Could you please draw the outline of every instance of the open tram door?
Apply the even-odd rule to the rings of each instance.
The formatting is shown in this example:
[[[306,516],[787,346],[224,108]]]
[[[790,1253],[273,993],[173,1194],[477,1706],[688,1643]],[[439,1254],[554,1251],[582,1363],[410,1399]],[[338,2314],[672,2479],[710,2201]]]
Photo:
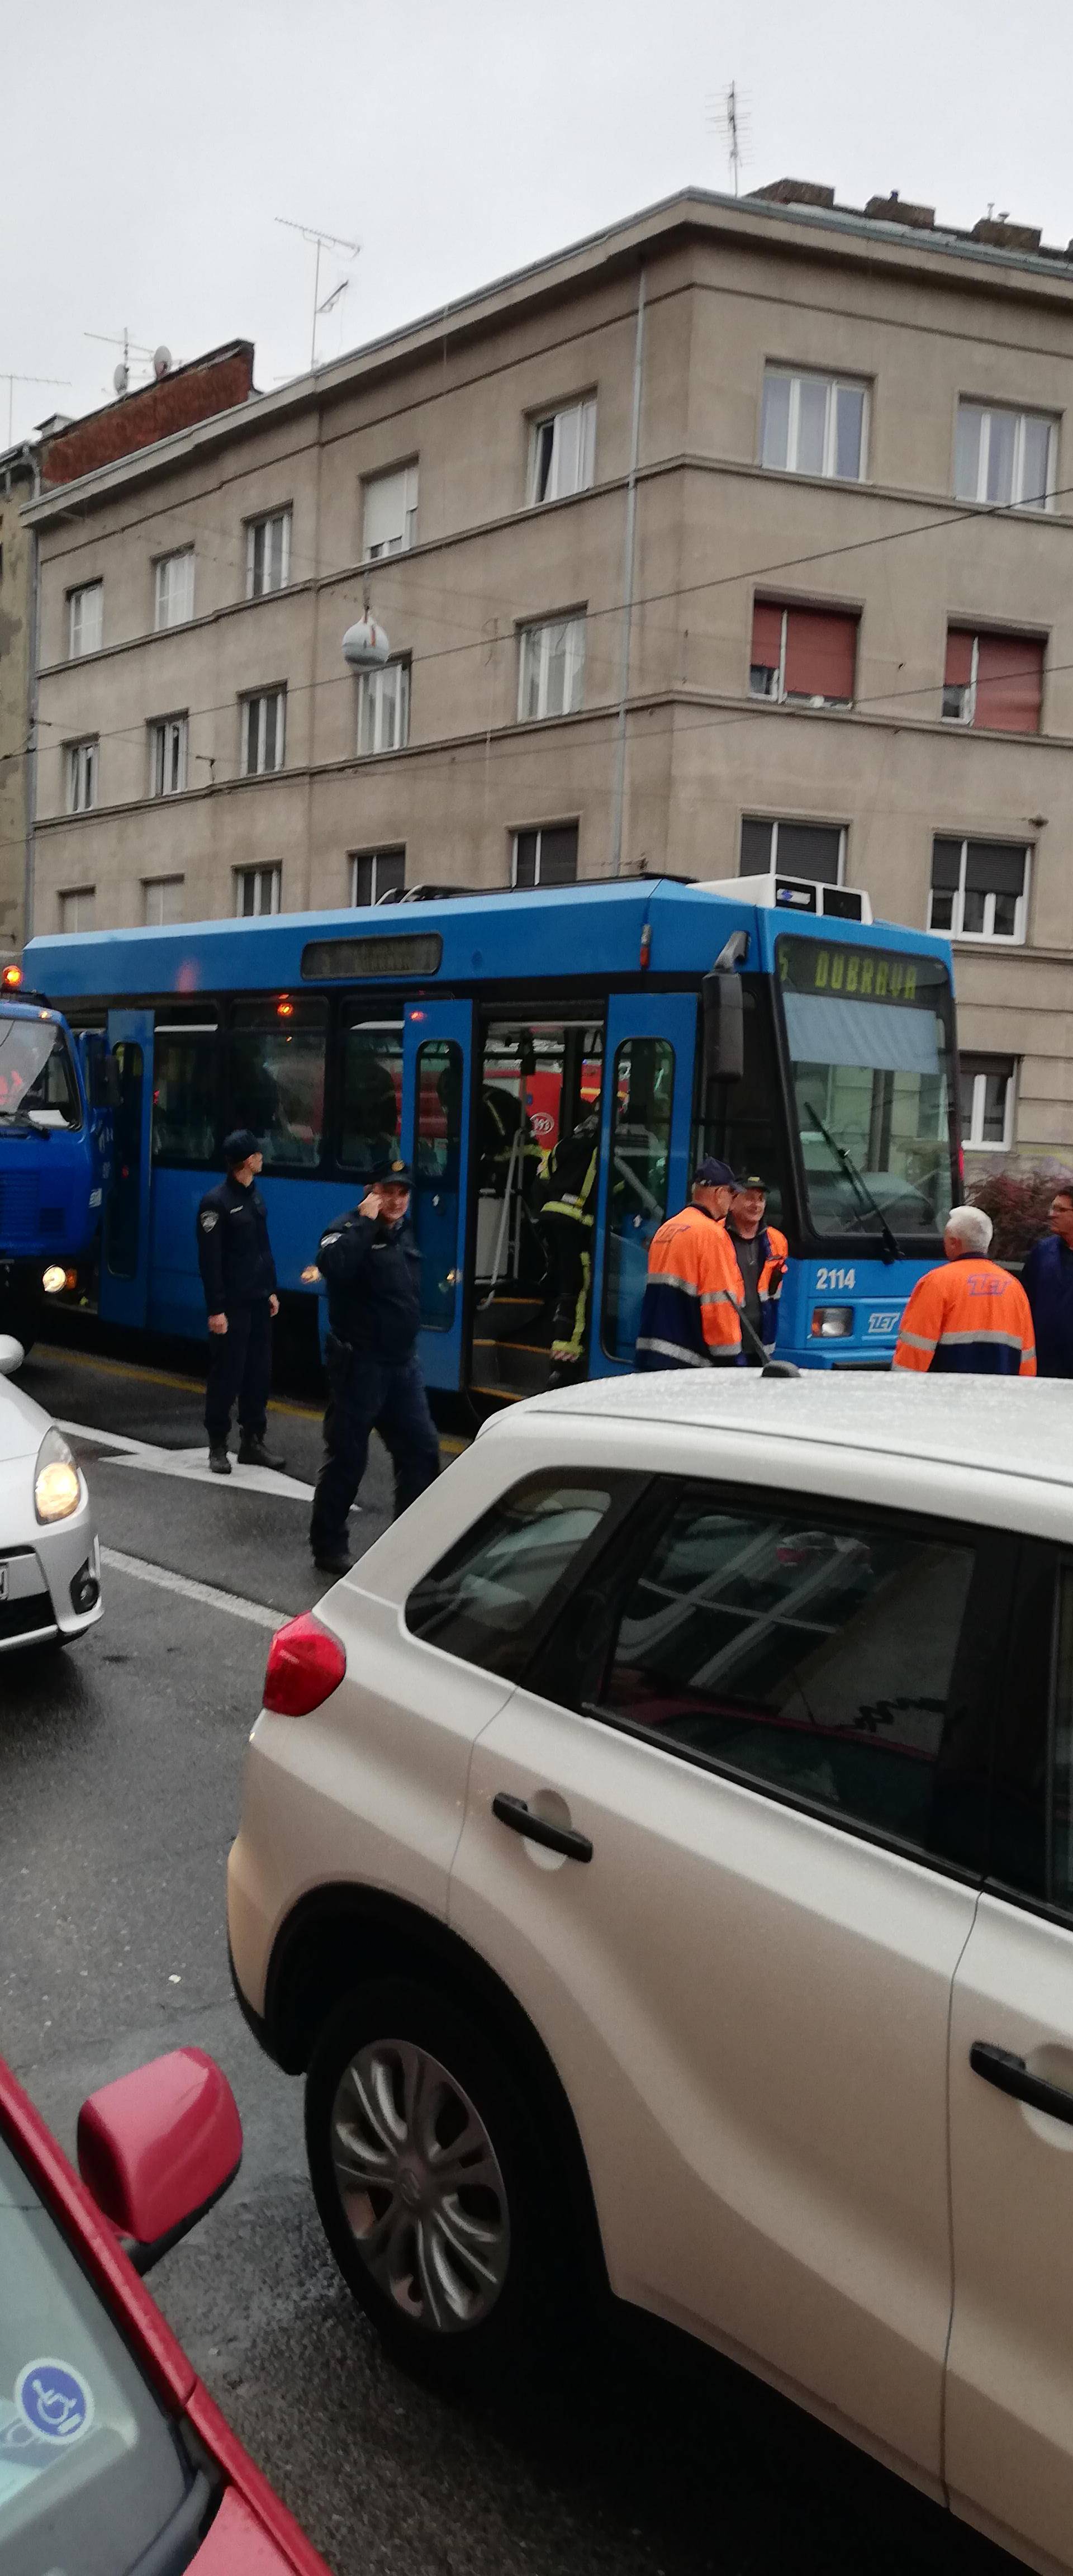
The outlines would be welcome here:
[[[651,1240],[665,1218],[688,1203],[697,1029],[697,1000],[689,993],[611,997],[607,1021],[607,1067],[600,1132],[600,1171],[593,1262],[592,1312],[589,1323],[588,1375],[618,1374],[632,1369]]]
[[[107,1044],[115,1066],[110,1145],[102,1175],[103,1201],[98,1311],[103,1320],[142,1327],[147,1321],[151,1233],[150,1166],[153,1096],[153,1012],[142,1010],[110,1010],[107,1017]]]
[[[422,1259],[421,1286],[422,1326],[417,1350],[428,1386],[449,1391],[461,1386],[465,1298],[464,1289],[470,1147],[474,1012],[473,1003],[429,1001],[406,1006],[403,1036],[403,1099],[401,1132],[413,1169],[411,1224]]]

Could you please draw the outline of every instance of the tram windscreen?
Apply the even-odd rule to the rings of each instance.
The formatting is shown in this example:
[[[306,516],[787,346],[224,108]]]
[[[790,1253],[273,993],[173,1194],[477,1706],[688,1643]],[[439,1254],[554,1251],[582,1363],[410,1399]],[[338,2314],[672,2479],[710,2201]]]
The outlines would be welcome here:
[[[54,1021],[0,1013],[0,1125],[13,1120],[42,1127],[78,1128],[81,1121],[80,1101],[69,1042],[63,1029]]]
[[[876,1235],[881,1231],[878,1209],[898,1238],[940,1235],[952,1202],[953,1019],[949,974],[940,957],[781,936],[776,947],[777,980],[790,1062],[793,1099],[811,1229],[819,1236]]]

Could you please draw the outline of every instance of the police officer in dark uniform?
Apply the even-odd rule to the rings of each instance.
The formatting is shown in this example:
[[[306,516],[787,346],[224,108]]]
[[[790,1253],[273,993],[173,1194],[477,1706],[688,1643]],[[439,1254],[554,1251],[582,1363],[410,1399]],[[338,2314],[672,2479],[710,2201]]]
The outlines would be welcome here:
[[[236,1396],[240,1429],[239,1463],[281,1469],[286,1461],[266,1449],[267,1403],[271,1374],[271,1326],[279,1304],[264,1201],[255,1183],[264,1159],[252,1129],[237,1129],[223,1143],[227,1177],[201,1199],[196,1224],[198,1256],[207,1309],[210,1340],[205,1413],[211,1469],[225,1476],[232,1471],[226,1443]]]
[[[382,1166],[360,1204],[334,1222],[321,1238],[316,1264],[304,1277],[320,1276],[327,1284],[329,1326],[325,1354],[330,1396],[324,1423],[325,1456],[316,1485],[309,1540],[319,1570],[338,1575],[350,1568],[346,1521],[365,1471],[371,1430],[377,1427],[394,1463],[396,1517],[439,1473],[439,1447],[415,1350],[421,1320],[419,1286],[420,1258],[407,1219],[412,1176],[409,1167],[398,1161]]]

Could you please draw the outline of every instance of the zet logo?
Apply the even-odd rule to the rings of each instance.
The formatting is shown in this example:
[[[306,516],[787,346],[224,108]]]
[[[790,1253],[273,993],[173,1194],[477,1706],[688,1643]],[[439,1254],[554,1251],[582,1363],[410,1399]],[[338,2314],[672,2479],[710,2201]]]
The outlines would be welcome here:
[[[896,1332],[900,1319],[900,1310],[873,1310],[869,1317],[867,1329],[869,1335],[887,1335]]]
[[[42,2439],[60,2446],[75,2440],[91,2428],[96,2407],[91,2389],[80,2373],[66,2363],[45,2356],[27,2363],[19,2373],[14,2390],[14,2403],[27,2426]]]

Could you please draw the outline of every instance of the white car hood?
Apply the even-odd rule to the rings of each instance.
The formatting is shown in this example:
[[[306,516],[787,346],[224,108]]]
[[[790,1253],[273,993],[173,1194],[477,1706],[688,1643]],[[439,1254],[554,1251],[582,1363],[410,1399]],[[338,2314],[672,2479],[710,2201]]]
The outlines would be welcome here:
[[[50,1416],[27,1395],[6,1380],[0,1379],[0,1465],[29,1456],[35,1458],[44,1434],[50,1426]]]

